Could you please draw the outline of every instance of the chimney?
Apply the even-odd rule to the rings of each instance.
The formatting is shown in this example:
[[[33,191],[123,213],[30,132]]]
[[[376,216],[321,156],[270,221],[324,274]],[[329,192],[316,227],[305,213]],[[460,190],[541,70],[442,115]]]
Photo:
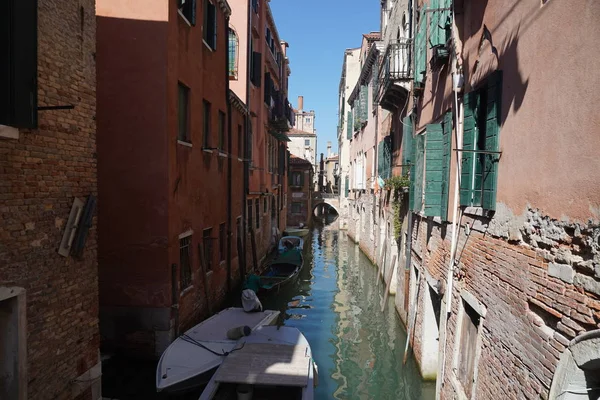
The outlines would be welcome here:
[[[328,158],[331,157],[331,149],[332,145],[331,141],[328,141],[327,144],[327,156]]]
[[[284,58],[285,57],[287,56],[287,49],[289,46],[289,44],[285,41],[281,40],[280,43],[282,50]]]
[[[303,96],[298,96],[298,110],[301,111],[303,110]]]

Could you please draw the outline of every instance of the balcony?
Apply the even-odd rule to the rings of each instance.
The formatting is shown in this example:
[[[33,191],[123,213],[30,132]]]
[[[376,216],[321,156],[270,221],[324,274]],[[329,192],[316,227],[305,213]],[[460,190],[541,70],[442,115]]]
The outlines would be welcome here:
[[[383,63],[379,79],[380,79],[381,85],[379,90],[380,104],[383,108],[391,112],[395,112],[399,108],[403,107],[409,94],[409,82],[412,77],[411,70],[411,50],[412,40],[403,38],[397,40],[391,41],[387,48],[383,59]]]

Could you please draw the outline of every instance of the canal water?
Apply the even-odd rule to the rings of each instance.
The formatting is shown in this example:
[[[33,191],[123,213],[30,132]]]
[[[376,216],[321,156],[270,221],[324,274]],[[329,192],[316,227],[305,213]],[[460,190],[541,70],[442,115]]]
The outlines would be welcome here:
[[[344,232],[318,227],[313,229],[305,244],[305,265],[296,283],[263,300],[264,308],[280,310],[284,317],[286,326],[297,327],[308,339],[319,370],[319,384],[316,390],[316,400],[338,399],[343,400],[365,399],[386,400],[426,400],[435,398],[435,382],[423,382],[412,354],[404,365],[403,358],[406,341],[406,333],[394,309],[394,298],[390,295],[384,313],[379,310],[384,294],[384,285],[378,281],[377,269]],[[104,370],[103,395],[123,400],[139,398],[167,399],[154,393],[154,369],[146,363],[135,365],[118,361]],[[197,399],[200,393],[193,393],[184,399]]]

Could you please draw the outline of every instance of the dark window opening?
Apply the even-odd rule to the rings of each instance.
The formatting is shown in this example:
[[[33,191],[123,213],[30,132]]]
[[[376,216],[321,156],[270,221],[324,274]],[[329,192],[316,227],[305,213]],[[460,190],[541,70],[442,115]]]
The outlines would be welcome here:
[[[226,250],[226,228],[224,223],[221,223],[219,227],[219,258],[220,262],[225,260]]]
[[[206,43],[212,50],[216,50],[217,38],[217,23],[216,6],[209,0],[204,0],[204,40]]]
[[[191,273],[191,242],[192,236],[186,236],[188,237],[181,238],[179,242],[180,246],[180,289],[182,290],[190,286],[192,282]]]
[[[204,148],[210,148],[210,129],[211,123],[210,119],[211,109],[211,104],[207,101],[203,99],[203,115],[204,119],[203,132],[203,144]]]
[[[178,136],[178,140],[186,142],[191,143],[190,133],[190,129],[189,96],[189,88],[179,82],[178,87],[178,115],[179,123]]]

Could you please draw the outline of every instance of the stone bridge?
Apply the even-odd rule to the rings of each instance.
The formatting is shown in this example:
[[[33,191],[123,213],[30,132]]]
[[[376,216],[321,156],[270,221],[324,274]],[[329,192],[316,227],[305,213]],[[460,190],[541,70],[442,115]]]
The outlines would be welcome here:
[[[332,193],[314,192],[313,194],[312,211],[314,215],[316,209],[318,214],[323,214],[326,208],[331,207],[339,216],[339,195]]]

